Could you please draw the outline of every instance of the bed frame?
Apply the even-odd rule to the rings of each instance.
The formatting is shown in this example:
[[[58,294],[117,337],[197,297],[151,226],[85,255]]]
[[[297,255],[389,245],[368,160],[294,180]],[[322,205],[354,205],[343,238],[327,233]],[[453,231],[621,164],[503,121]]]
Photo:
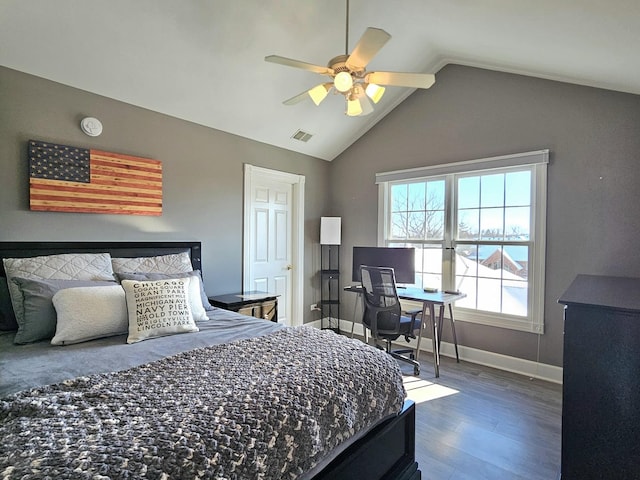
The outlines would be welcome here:
[[[351,480],[355,478],[399,480],[421,480],[421,473],[415,460],[415,403],[407,399],[401,413],[397,416],[381,423],[348,447],[313,476],[313,480]],[[202,270],[201,259],[201,242],[185,242],[0,242],[0,258],[27,257],[65,253],[109,253],[114,257],[130,257],[162,255],[175,253],[188,252],[194,269]],[[4,266],[0,261],[0,276],[5,276]]]

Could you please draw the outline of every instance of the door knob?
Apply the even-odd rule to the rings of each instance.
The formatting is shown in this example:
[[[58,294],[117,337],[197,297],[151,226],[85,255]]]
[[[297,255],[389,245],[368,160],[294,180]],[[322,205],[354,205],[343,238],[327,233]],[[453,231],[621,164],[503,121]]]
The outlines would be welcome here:
[[[293,269],[293,265],[290,264],[286,266],[287,271],[288,270],[292,270]]]

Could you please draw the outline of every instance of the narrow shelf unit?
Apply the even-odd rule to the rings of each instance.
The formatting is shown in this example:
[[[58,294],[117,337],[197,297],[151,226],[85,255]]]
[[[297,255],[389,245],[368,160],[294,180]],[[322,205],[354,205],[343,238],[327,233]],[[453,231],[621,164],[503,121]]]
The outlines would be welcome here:
[[[340,284],[339,245],[321,245],[321,268],[320,272],[321,290],[321,299],[319,303],[321,314],[321,329],[331,329],[339,334],[340,304]]]

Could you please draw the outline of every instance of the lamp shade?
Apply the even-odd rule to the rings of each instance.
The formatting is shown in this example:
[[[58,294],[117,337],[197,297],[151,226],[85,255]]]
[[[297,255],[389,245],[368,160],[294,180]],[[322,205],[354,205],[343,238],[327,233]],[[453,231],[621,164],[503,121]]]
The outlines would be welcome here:
[[[358,98],[352,97],[354,98],[349,98],[347,101],[347,109],[346,114],[349,116],[359,116],[363,111],[360,101]]]
[[[314,102],[318,107],[327,95],[331,87],[332,83],[324,83],[326,84],[321,84],[314,87],[308,91],[309,96],[311,97]]]
[[[321,217],[320,232],[320,244],[325,245],[340,245],[341,241],[341,217]]]
[[[366,88],[366,94],[373,102],[377,104],[382,97],[385,91],[385,88],[373,83],[369,83]]]
[[[359,100],[361,110],[360,115],[367,115],[373,112],[373,107],[368,97],[365,93],[365,91],[362,86],[363,85],[358,84],[358,85],[354,87],[354,92],[353,96]]]

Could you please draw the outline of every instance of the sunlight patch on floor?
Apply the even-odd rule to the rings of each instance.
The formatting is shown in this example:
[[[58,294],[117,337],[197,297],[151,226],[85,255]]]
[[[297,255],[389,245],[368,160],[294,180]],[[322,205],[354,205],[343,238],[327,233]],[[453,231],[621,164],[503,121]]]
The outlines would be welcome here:
[[[431,382],[412,376],[404,376],[404,385],[407,392],[407,397],[412,400],[417,404],[444,397],[459,393],[459,391],[448,387]]]

